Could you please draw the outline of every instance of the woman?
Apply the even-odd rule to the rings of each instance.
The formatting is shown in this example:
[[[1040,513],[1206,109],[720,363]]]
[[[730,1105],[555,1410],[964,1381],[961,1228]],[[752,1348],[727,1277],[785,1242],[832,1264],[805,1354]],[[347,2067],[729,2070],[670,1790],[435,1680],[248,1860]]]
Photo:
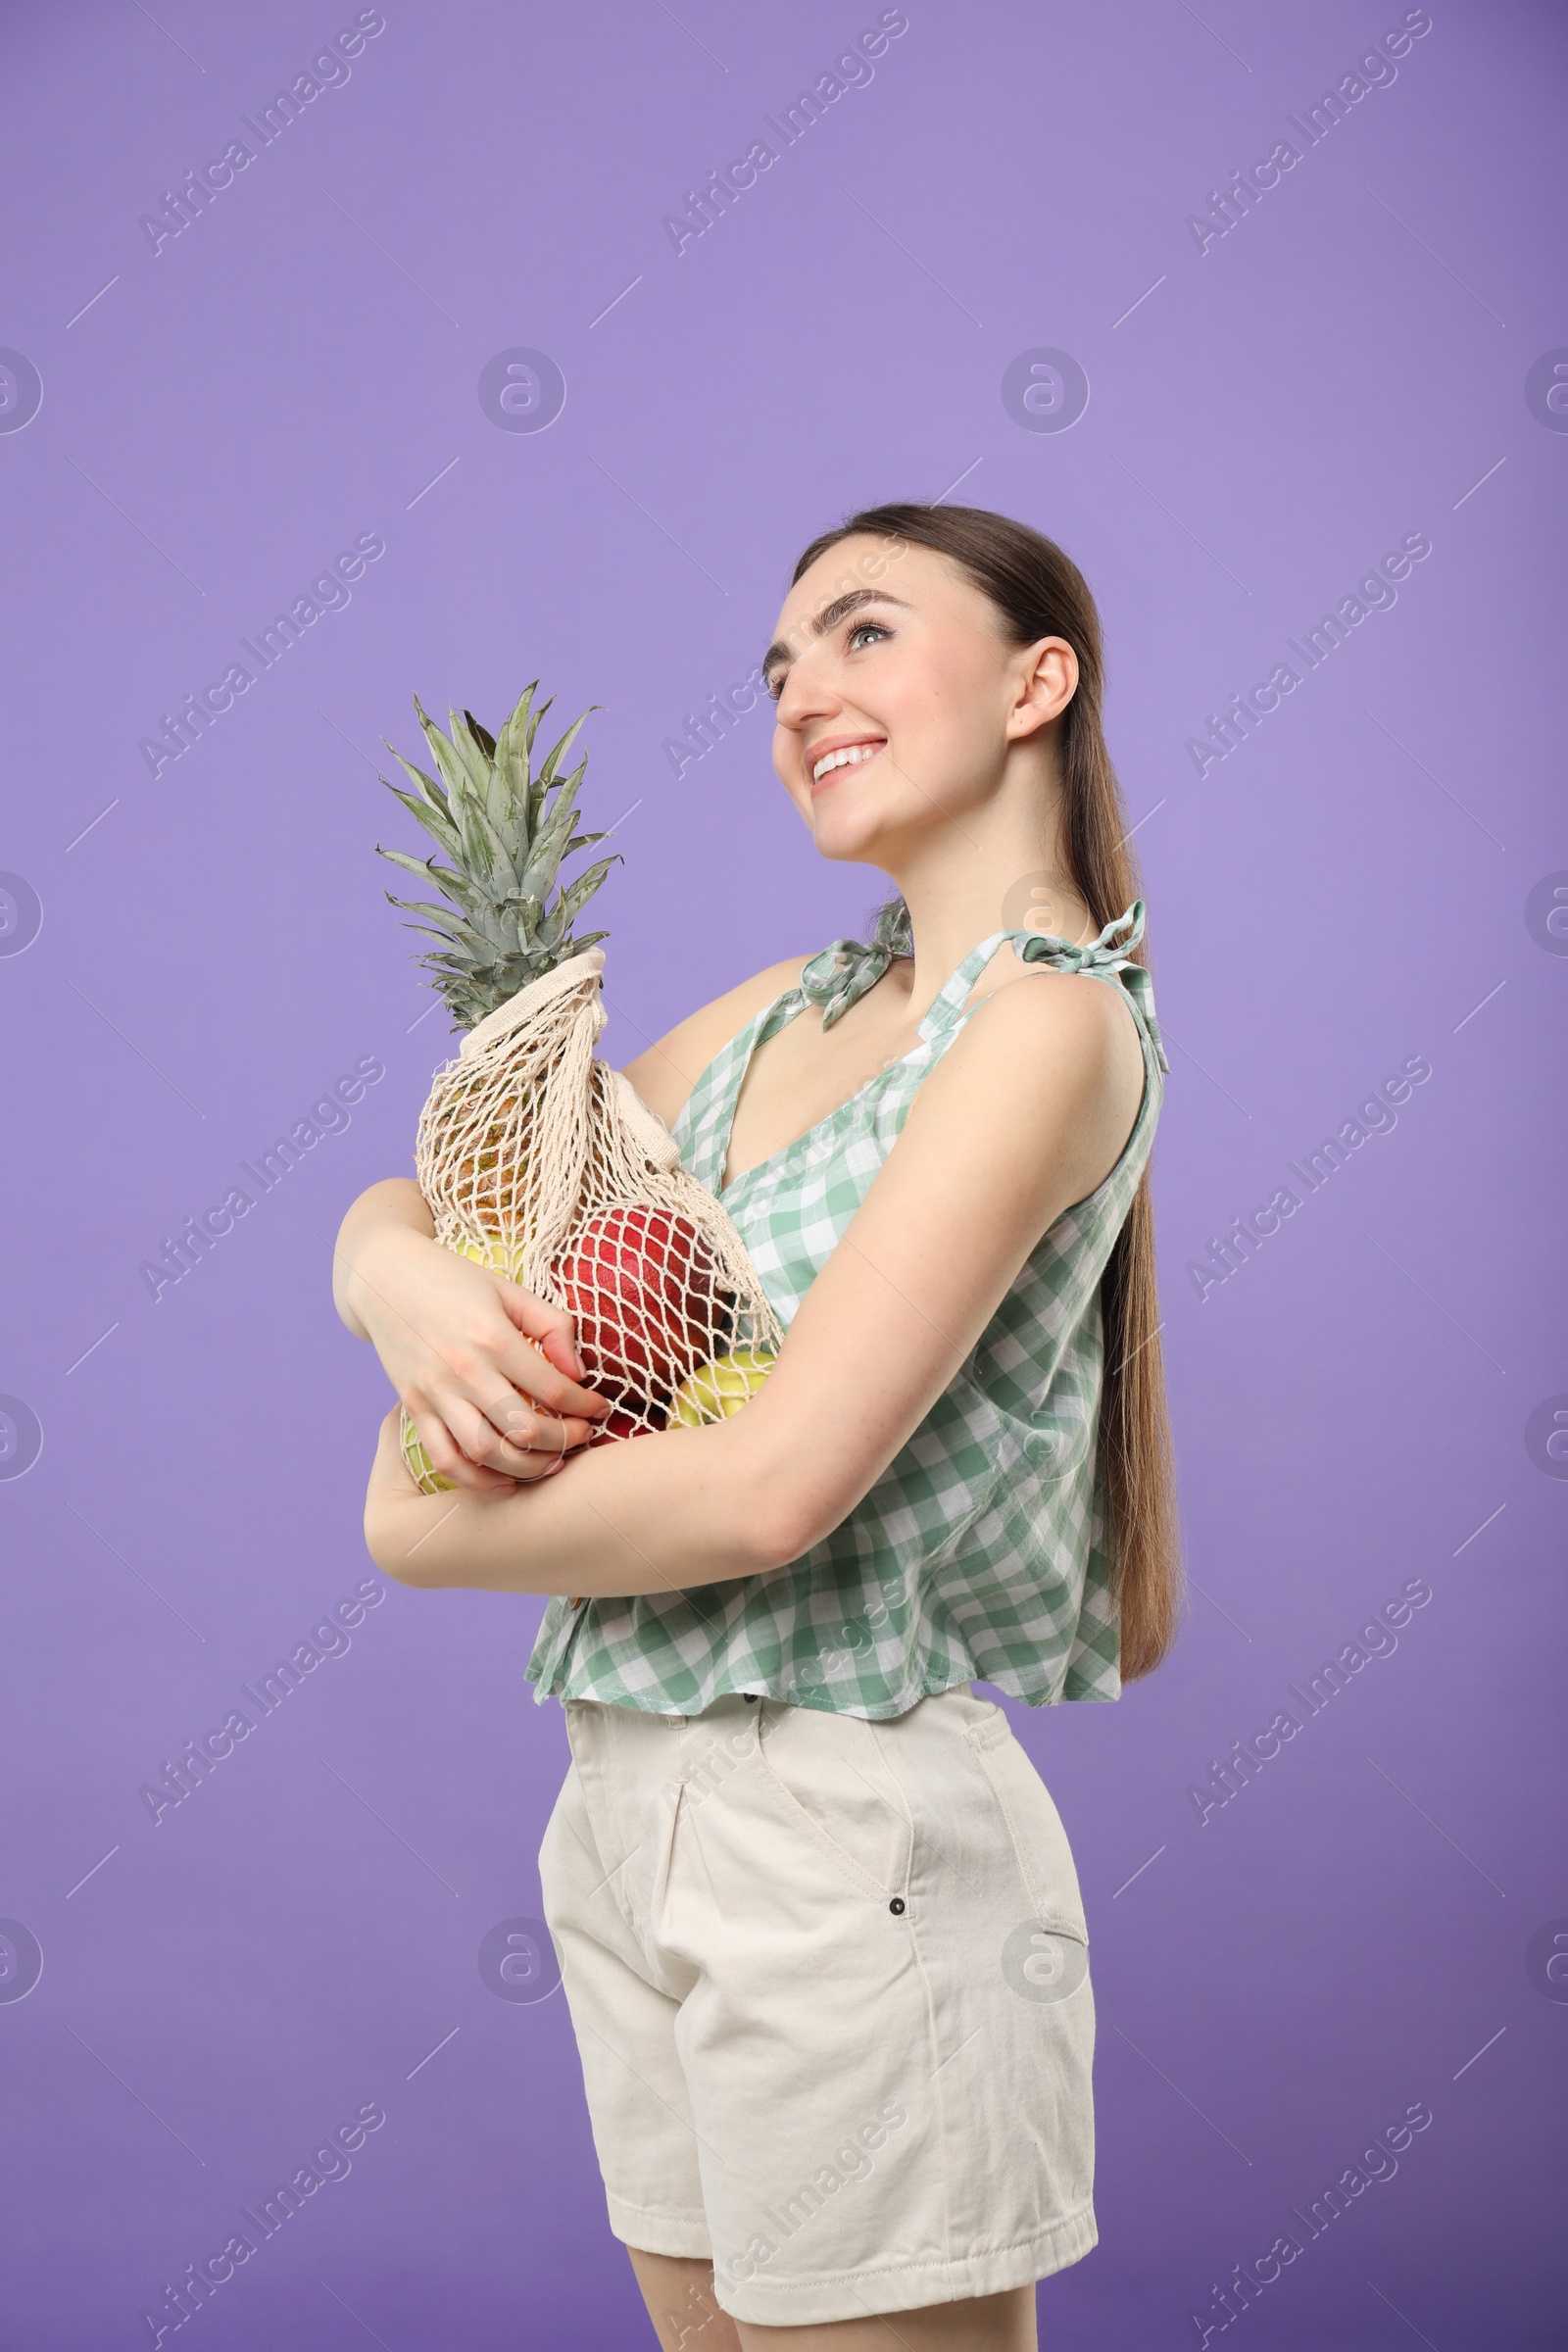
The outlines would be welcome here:
[[[734,1419],[579,1451],[606,1404],[583,1387],[568,1316],[435,1246],[422,1197],[402,1179],[370,1188],[344,1221],[337,1286],[343,1319],[371,1342],[456,1496],[418,1494],[399,1460],[396,1411],[384,1422],[365,1521],[377,1565],[409,1585],[552,1594],[528,1675],[564,1702],[573,1760],[540,1854],[546,1912],[562,1962],[614,2232],[625,2242],[662,2346],[1033,2347],[1036,2281],[1093,2247],[1093,2003],[1078,1880],[1055,1805],[977,1677],[1033,1705],[1110,1697],[1166,1653],[1177,1615],[1177,1567],[1146,1172],[1164,1075],[1121,804],[1102,732],[1099,618],[1076,566],[1032,529],[979,510],[896,505],[859,514],[805,550],[762,670],[777,707],[773,764],[824,856],[882,867],[900,886],[873,937],[774,965],[698,1011],[627,1067],[737,1223],[788,1333],[774,1372]]]

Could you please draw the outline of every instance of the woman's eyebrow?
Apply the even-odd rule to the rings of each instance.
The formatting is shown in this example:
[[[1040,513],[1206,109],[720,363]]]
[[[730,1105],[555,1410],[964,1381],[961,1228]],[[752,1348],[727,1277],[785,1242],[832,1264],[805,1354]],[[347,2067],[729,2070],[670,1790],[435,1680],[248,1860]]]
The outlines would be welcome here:
[[[811,634],[819,638],[853,611],[867,603],[885,603],[906,610],[911,609],[906,603],[888,592],[873,588],[862,588],[848,592],[828,605],[811,619]],[[787,640],[774,640],[759,666],[765,682],[774,666],[789,664],[793,649]]]

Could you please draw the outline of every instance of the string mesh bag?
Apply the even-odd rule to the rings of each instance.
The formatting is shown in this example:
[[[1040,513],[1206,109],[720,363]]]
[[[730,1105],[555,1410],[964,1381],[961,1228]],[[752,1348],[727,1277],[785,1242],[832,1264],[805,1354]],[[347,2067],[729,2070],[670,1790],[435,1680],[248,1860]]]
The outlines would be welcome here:
[[[674,1138],[626,1078],[594,1055],[607,1016],[602,998],[603,931],[573,943],[572,921],[615,859],[602,858],[566,886],[556,881],[565,857],[606,837],[575,831],[574,804],[587,761],[564,775],[561,764],[583,721],[579,718],[532,773],[533,737],[549,702],[535,709],[530,685],[496,739],[466,711],[449,713],[449,738],[415,705],[438,773],[432,777],[394,753],[416,789],[388,788],[447,853],[450,863],[380,852],[442,891],[448,906],[395,900],[443,943],[421,958],[465,1034],[457,1057],[437,1072],[418,1124],[415,1166],[440,1244],[502,1274],[572,1315],[586,1385],[611,1400],[612,1412],[587,1441],[593,1446],[677,1426],[702,1426],[741,1409],[771,1369],[783,1334],[742,1239],[721,1203],[682,1166]],[[406,1409],[402,1416],[403,1460],[425,1493],[454,1484],[434,1470]]]

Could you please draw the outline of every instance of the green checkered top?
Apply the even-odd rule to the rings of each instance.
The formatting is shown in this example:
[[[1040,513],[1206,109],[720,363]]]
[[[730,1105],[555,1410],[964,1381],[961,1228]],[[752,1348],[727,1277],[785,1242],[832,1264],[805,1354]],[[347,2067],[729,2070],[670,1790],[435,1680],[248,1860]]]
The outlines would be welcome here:
[[[918,1027],[919,1045],[800,1138],[739,1176],[721,1192],[784,1327],[844,1233],[902,1129],[917,1088],[965,1023],[968,992],[1004,938],[1024,960],[1090,973],[1125,990],[1143,1044],[1146,1083],[1136,1125],[1116,1166],[1091,1196],[1062,1213],[1033,1250],[975,1348],[912,1436],[851,1513],[828,1538],[780,1570],[668,1593],[549,1602],[526,1672],[540,1700],[553,1693],[669,1713],[698,1714],[724,1692],[747,1691],[874,1719],[894,1717],[947,1687],[980,1678],[1032,1705],[1119,1695],[1119,1613],[1110,1595],[1107,1534],[1096,1441],[1102,1367],[1101,1279],[1151,1152],[1167,1069],[1148,972],[1128,959],[1145,929],[1141,899],[1087,947],[1023,929],[994,933],[964,957]],[[812,1004],[827,1026],[888,968],[894,933],[880,924],[873,944],[839,940],[806,965],[798,984],[757,1014],[701,1073],[674,1130],[685,1165],[712,1191],[720,1184],[738,1091],[755,1049]]]

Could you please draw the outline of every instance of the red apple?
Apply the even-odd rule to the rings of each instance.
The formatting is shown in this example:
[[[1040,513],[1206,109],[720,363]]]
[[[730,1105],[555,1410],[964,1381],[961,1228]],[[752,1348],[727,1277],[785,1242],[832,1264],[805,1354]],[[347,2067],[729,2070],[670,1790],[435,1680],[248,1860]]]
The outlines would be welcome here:
[[[587,1384],[618,1403],[665,1402],[674,1386],[710,1352],[717,1306],[713,1259],[696,1226],[667,1210],[633,1203],[606,1210],[589,1222],[556,1269],[566,1306],[573,1316]]]

